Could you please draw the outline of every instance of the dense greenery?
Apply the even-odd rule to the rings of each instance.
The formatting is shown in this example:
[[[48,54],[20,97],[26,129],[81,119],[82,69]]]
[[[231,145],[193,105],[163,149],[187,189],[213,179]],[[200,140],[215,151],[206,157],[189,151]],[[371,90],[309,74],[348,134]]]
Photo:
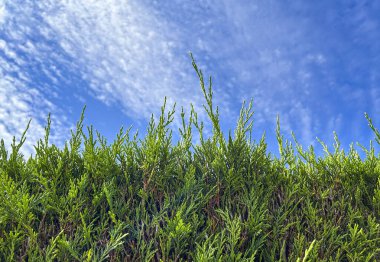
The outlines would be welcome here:
[[[214,131],[210,137],[204,137],[203,124],[193,109],[188,117],[181,113],[182,123],[179,142],[173,142],[170,125],[174,117],[174,108],[168,110],[165,102],[158,120],[151,119],[145,138],[141,139],[121,129],[112,145],[91,127],[83,128],[83,114],[65,147],[61,149],[49,143],[50,121],[49,116],[45,137],[35,146],[36,154],[26,160],[19,150],[25,140],[25,132],[19,144],[14,140],[9,153],[2,140],[0,151],[0,261],[24,260],[38,261],[207,261],[380,261],[380,157],[376,156],[372,144],[369,150],[364,149],[366,158],[362,160],[352,146],[346,154],[341,148],[337,137],[333,152],[329,152],[325,144],[325,156],[316,156],[312,147],[305,151],[294,137],[293,144],[283,138],[278,123],[277,134],[280,156],[276,157],[268,153],[264,136],[260,141],[251,141],[252,117],[252,103],[243,106],[233,134],[223,135],[219,122],[219,112],[212,102],[211,78],[207,87],[202,73],[192,60],[206,100],[205,107]],[[370,126],[375,133],[377,142],[380,142],[380,135],[367,115]],[[193,135],[199,136],[199,143],[193,145]]]

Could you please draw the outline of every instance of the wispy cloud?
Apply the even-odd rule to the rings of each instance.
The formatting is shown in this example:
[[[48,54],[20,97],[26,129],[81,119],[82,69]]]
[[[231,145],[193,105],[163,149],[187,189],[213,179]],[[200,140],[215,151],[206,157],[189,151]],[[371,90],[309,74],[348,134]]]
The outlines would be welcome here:
[[[4,22],[6,14],[5,4],[5,0],[0,0],[0,25]]]
[[[40,90],[36,88],[31,88],[22,81],[6,74],[0,69],[0,129],[1,139],[4,139],[7,147],[9,148],[14,135],[18,142],[23,132],[26,129],[28,121],[32,119],[31,124],[26,136],[27,140],[22,149],[22,153],[26,156],[34,153],[34,146],[38,140],[42,138],[45,133],[46,118],[49,112],[52,112],[53,131],[50,137],[50,141],[54,143],[58,146],[62,146],[62,137],[66,136],[68,127],[66,117],[58,117],[62,112],[56,109],[50,101],[44,97]]]
[[[22,150],[25,155],[31,155],[34,151],[33,145],[44,136],[47,115],[52,112],[52,124],[51,141],[57,145],[62,146],[63,140],[68,137],[68,131],[72,127],[61,107],[57,106],[54,101],[58,96],[58,80],[56,76],[61,73],[54,66],[51,49],[54,48],[42,40],[32,41],[33,34],[31,30],[36,23],[32,20],[33,23],[25,23],[23,16],[18,17],[10,5],[4,5],[3,8],[7,13],[6,18],[1,25],[0,44],[0,138],[4,139],[8,149],[14,135],[18,140],[25,129],[29,120],[32,119],[31,125],[27,134],[27,140]]]
[[[3,127],[2,135],[7,141],[12,134],[20,134],[22,128],[15,123],[26,123],[29,117],[35,119],[34,127],[28,133],[33,138],[28,140],[31,146],[42,132],[41,114],[46,117],[48,111],[52,112],[56,119],[57,130],[64,129],[68,116],[62,104],[65,95],[72,92],[71,97],[81,97],[79,93],[88,92],[107,105],[118,105],[124,113],[136,120],[149,118],[152,112],[157,112],[166,95],[170,106],[175,100],[181,106],[187,107],[192,103],[199,108],[201,98],[191,66],[190,60],[185,51],[178,58],[178,43],[177,28],[173,28],[160,17],[156,17],[150,7],[141,5],[138,1],[125,1],[109,0],[105,1],[66,1],[62,2],[48,1],[37,2],[33,1],[8,1],[6,7],[10,15],[3,26],[6,32],[2,36],[2,51],[1,62],[2,76],[9,78],[2,81],[1,88],[3,97],[13,97],[20,108],[10,103],[2,107],[8,114],[2,113]],[[5,121],[10,113],[13,118],[13,122]],[[83,86],[74,83],[76,79],[84,82]],[[27,98],[23,98],[24,91],[28,89]],[[64,135],[61,140],[68,138]]]
[[[178,35],[178,29],[166,23],[162,17],[157,17],[149,6],[140,4],[139,1],[125,1],[108,0],[87,2],[73,1],[68,1],[60,5],[55,12],[48,12],[43,18],[56,34],[58,43],[64,51],[72,56],[80,69],[84,79],[89,82],[89,86],[95,97],[107,104],[118,104],[129,117],[146,119],[162,105],[163,99],[166,95],[171,103],[176,100],[180,105],[187,106],[191,103],[199,104],[200,97],[198,92],[194,92],[195,79],[191,70],[191,65],[186,53],[178,55],[181,42]],[[45,10],[52,7],[41,4],[40,8]]]

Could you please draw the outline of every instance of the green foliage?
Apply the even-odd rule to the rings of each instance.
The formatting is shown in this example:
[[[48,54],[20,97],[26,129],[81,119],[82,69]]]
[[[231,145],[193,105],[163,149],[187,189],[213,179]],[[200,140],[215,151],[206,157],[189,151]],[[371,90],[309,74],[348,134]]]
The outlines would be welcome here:
[[[36,155],[26,158],[20,152],[28,131],[23,132],[19,144],[14,137],[9,153],[2,139],[0,146],[0,261],[188,261],[380,261],[380,157],[376,155],[372,142],[369,149],[363,147],[365,158],[361,158],[353,146],[345,153],[336,134],[332,152],[322,141],[325,156],[316,156],[313,146],[305,151],[293,135],[293,143],[284,139],[277,121],[278,159],[268,152],[264,134],[260,141],[251,141],[253,103],[243,104],[235,130],[225,135],[221,128],[219,110],[213,103],[212,81],[205,82],[203,74],[191,56],[205,100],[204,108],[212,126],[212,134],[207,139],[204,134],[204,127],[193,107],[188,117],[182,108],[178,143],[173,143],[171,126],[175,116],[175,106],[168,111],[165,100],[159,118],[152,116],[145,138],[139,139],[137,134],[130,136],[130,130],[120,130],[112,144],[90,126],[85,130],[83,126],[84,110],[69,140],[62,149],[49,143],[51,119],[49,115],[44,137],[35,146]],[[369,117],[365,115],[378,143],[380,143],[380,135]],[[193,135],[199,137],[199,143],[193,144]]]

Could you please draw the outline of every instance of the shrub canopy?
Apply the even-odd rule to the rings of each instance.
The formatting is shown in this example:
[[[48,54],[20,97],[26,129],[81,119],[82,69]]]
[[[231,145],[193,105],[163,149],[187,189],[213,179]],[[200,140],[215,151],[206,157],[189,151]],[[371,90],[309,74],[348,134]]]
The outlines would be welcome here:
[[[380,261],[380,160],[372,145],[366,151],[363,160],[352,146],[346,154],[336,137],[333,152],[326,150],[324,157],[316,156],[312,146],[305,151],[295,138],[293,143],[284,139],[277,124],[277,137],[280,154],[278,158],[268,153],[264,135],[260,141],[251,141],[252,119],[252,102],[242,107],[234,132],[226,135],[221,131],[218,107],[213,106],[211,77],[206,85],[203,74],[192,59],[205,99],[204,107],[214,130],[209,138],[204,138],[203,125],[193,108],[187,117],[182,108],[181,117],[180,139],[174,143],[169,125],[173,121],[175,108],[167,109],[165,101],[157,121],[152,117],[145,137],[131,136],[130,131],[121,129],[111,144],[91,126],[83,129],[83,114],[63,149],[49,143],[50,116],[47,123],[45,136],[35,146],[35,155],[25,159],[19,151],[26,138],[26,131],[18,144],[15,140],[8,152],[2,139],[0,149],[0,260],[61,261],[262,261]],[[370,118],[366,116],[379,144],[380,136]],[[193,144],[193,134],[199,135],[199,143]]]

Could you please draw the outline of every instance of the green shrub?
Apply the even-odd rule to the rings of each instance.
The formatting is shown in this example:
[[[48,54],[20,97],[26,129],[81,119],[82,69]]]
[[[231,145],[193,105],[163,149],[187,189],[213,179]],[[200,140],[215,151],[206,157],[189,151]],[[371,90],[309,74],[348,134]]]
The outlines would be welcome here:
[[[22,136],[19,144],[14,140],[9,153],[2,139],[0,147],[0,261],[26,260],[34,261],[248,261],[380,261],[380,161],[371,145],[363,161],[353,147],[346,154],[341,148],[337,137],[333,152],[328,151],[323,142],[326,154],[322,157],[315,155],[313,147],[305,151],[294,137],[294,144],[284,139],[277,124],[277,137],[280,154],[278,158],[267,152],[265,137],[257,142],[251,140],[252,120],[252,103],[243,106],[233,134],[223,135],[220,123],[218,107],[214,107],[212,99],[211,77],[207,87],[202,73],[193,59],[193,66],[200,80],[201,89],[206,101],[204,107],[214,130],[209,138],[204,138],[203,125],[193,108],[188,118],[181,112],[180,140],[174,144],[169,126],[174,118],[175,108],[167,110],[165,101],[158,122],[151,118],[145,138],[141,139],[122,129],[111,144],[91,127],[83,129],[83,114],[63,149],[49,143],[50,121],[49,115],[45,136],[35,147],[35,155],[26,160],[20,152],[26,132]],[[380,134],[366,115],[379,144]],[[200,137],[198,144],[192,145],[194,132]]]

